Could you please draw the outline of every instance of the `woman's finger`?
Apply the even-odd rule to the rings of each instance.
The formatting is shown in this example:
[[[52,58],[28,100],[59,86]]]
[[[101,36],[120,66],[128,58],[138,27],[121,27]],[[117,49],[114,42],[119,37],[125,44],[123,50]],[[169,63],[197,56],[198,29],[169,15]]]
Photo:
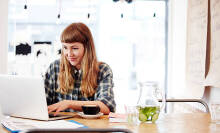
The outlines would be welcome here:
[[[48,105],[48,113],[50,113],[56,110],[58,107],[54,105],[50,105],[49,107]]]
[[[56,113],[55,111],[54,116],[56,116],[59,112],[63,110],[60,106],[58,109],[57,107]]]
[[[69,107],[67,105],[63,104],[59,106],[56,110],[55,114],[53,115],[58,115],[56,114],[62,111],[67,109]]]

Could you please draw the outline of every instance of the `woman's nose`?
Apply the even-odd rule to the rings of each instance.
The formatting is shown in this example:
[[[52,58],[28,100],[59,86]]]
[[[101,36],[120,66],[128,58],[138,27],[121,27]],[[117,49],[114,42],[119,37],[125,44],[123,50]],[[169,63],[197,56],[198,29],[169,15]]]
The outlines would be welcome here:
[[[67,52],[68,56],[72,55],[72,50],[70,48]]]

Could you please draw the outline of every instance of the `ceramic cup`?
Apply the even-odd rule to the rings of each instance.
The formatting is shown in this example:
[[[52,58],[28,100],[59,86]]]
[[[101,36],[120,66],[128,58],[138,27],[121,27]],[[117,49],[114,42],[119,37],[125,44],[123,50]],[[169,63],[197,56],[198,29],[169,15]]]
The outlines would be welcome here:
[[[87,115],[95,115],[99,113],[100,111],[100,107],[97,105],[83,105],[82,108],[83,113]]]

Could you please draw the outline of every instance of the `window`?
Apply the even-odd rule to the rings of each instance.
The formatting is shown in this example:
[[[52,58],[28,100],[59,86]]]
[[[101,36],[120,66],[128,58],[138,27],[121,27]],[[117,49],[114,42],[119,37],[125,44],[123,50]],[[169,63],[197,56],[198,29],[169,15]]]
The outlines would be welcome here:
[[[136,102],[138,96],[137,83],[141,81],[157,81],[162,89],[164,89],[165,67],[165,5],[165,1],[156,1],[138,0],[128,3],[125,1],[121,1],[115,2],[111,0],[106,1],[98,0],[63,0],[59,1],[51,0],[46,1],[42,0],[34,0],[30,1],[22,0],[10,0],[9,5],[9,57],[9,74],[28,75],[36,75],[43,74],[50,62],[59,57],[58,51],[61,47],[59,37],[62,30],[70,23],[80,21],[86,23],[90,28],[94,37],[98,59],[110,65],[113,71],[115,87],[114,89],[118,105],[121,105],[125,103]],[[16,54],[16,46],[22,44],[29,44],[31,47],[31,53],[26,55],[20,54]],[[27,10],[23,9],[25,4],[27,5]],[[121,95],[121,92],[126,92],[126,95]],[[56,18],[60,12],[60,19]]]

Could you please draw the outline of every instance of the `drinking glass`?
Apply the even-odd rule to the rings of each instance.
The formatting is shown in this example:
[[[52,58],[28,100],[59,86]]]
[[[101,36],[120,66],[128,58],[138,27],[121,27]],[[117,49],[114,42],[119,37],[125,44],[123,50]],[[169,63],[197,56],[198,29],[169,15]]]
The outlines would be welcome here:
[[[125,109],[127,117],[126,118],[129,125],[137,125],[138,123],[138,111],[136,106],[134,106],[128,105],[130,106],[126,105],[125,104]]]
[[[220,102],[214,102],[210,104],[211,110],[211,122],[216,123],[218,122],[219,124],[220,120]]]

